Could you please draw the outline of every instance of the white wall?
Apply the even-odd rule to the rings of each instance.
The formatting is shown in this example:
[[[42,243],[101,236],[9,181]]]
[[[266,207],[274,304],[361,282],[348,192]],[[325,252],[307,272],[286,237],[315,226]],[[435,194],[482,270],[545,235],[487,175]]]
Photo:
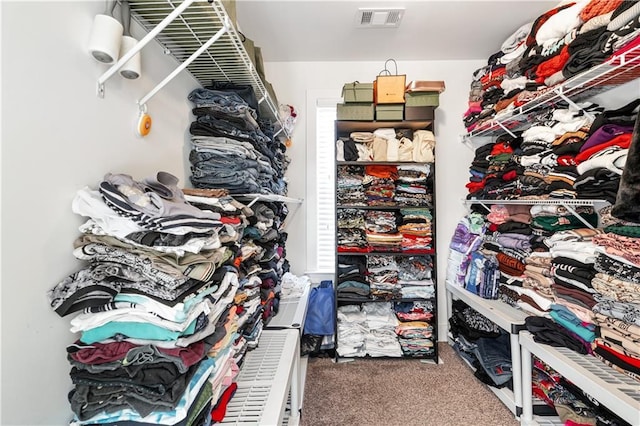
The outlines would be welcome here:
[[[48,305],[46,291],[67,275],[82,266],[72,255],[72,244],[82,220],[71,212],[71,201],[76,190],[86,185],[96,186],[106,172],[122,172],[141,179],[160,170],[170,171],[186,184],[186,137],[191,116],[187,95],[198,84],[188,74],[181,74],[148,103],[149,111],[154,121],[150,135],[143,140],[133,134],[137,118],[136,102],[178,65],[153,42],[143,50],[143,78],[129,82],[116,75],[107,82],[105,99],[96,98],[96,80],[107,67],[94,61],[85,51],[94,15],[103,11],[104,2],[2,2],[2,203],[2,416],[1,425],[63,425],[71,418],[67,395],[71,385],[65,347],[76,339],[69,331],[69,318],[60,318]],[[134,26],[133,35],[141,39],[140,29]]]
[[[415,61],[398,63],[399,73],[406,74],[407,82],[414,80],[445,80],[446,90],[440,97],[440,104],[436,111],[436,162],[437,204],[436,219],[438,270],[439,338],[446,339],[447,322],[444,283],[448,245],[456,225],[466,211],[461,201],[467,194],[465,185],[468,181],[468,168],[474,152],[461,142],[460,135],[465,133],[461,118],[467,107],[468,93],[472,72],[484,64],[482,60],[466,61]],[[305,158],[308,150],[312,150],[315,141],[307,138],[305,127],[315,112],[306,110],[307,93],[323,92],[339,98],[343,83],[353,81],[372,82],[384,65],[384,61],[374,62],[351,62],[329,63],[301,62],[297,63],[274,62],[265,64],[266,75],[273,84],[280,101],[294,105],[298,111],[298,117],[289,154],[293,159],[287,174],[292,177],[289,187],[291,196],[307,198],[305,202],[288,227],[289,236],[287,250],[293,273],[300,274],[310,271],[305,255],[307,246],[315,243],[306,239],[306,229],[305,216],[314,205],[306,201],[314,199],[312,194],[305,194],[305,180],[298,178],[306,175]]]

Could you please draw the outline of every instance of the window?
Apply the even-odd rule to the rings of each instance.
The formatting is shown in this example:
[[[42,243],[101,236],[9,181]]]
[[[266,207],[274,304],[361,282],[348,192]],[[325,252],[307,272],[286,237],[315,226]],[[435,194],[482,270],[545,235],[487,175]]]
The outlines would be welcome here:
[[[335,161],[334,161],[336,105],[342,99],[335,97],[335,91],[309,89],[307,93],[306,115],[307,119],[306,134],[307,145],[306,150],[306,239],[307,243],[306,264],[306,273],[319,280],[332,278],[335,270],[335,183]]]
[[[319,272],[333,271],[335,267],[335,165],[334,157],[335,131],[336,107],[334,103],[327,105],[317,105],[316,110],[316,185],[317,205],[316,210],[317,222],[316,267]]]

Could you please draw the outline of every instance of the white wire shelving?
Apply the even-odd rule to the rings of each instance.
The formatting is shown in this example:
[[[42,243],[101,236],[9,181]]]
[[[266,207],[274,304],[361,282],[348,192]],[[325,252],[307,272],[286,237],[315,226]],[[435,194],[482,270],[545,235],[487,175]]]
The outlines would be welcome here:
[[[233,397],[228,404],[225,417],[220,424],[231,425],[265,425],[298,424],[300,412],[289,407],[299,407],[300,383],[298,379],[300,366],[299,345],[299,335],[297,330],[288,329],[286,330],[264,330],[259,340],[258,347],[246,354],[239,374],[236,379],[238,387]]]
[[[209,86],[213,80],[252,86],[258,100],[261,115],[269,118],[276,125],[276,136],[290,137],[280,117],[277,102],[271,94],[244,46],[240,35],[231,21],[221,0],[129,0],[132,18],[138,22],[147,33],[137,44],[98,78],[97,90],[98,96],[103,97],[105,92],[105,83],[132,57],[153,39],[160,43],[166,53],[174,57],[179,64],[177,68],[147,94],[137,101],[140,111],[146,112],[146,103],[185,68],[202,86]]]
[[[531,369],[532,365],[531,354],[535,355],[568,380],[585,391],[590,396],[632,425],[640,425],[640,386],[638,382],[606,365],[594,356],[584,355],[579,354],[567,348],[554,347],[535,342],[532,335],[528,332],[521,332],[519,337],[521,346],[523,377],[523,389],[531,389]],[[523,397],[523,412],[521,420],[523,425],[542,425],[541,420],[532,415],[532,397],[530,392]]]
[[[614,55],[602,64],[591,68],[557,85],[544,90],[535,98],[519,107],[515,108],[510,116],[500,119],[489,120],[473,130],[462,136],[462,141],[470,144],[473,138],[481,138],[494,137],[504,133],[511,133],[524,128],[531,124],[531,117],[541,110],[548,108],[561,101],[571,104],[598,94],[629,82],[640,77],[640,46],[636,46],[620,54]]]

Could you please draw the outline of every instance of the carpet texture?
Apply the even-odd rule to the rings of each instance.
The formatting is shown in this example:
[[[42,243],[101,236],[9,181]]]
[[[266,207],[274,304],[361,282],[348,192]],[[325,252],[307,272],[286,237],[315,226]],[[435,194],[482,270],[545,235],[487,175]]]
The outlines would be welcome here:
[[[472,371],[447,343],[439,343],[439,353],[442,363],[437,365],[410,359],[358,359],[352,362],[334,363],[330,358],[309,358],[301,421],[301,426],[339,425],[344,426],[382,425],[387,426],[451,426],[468,425],[491,426],[515,426],[520,424],[515,417],[487,387],[474,377]]]

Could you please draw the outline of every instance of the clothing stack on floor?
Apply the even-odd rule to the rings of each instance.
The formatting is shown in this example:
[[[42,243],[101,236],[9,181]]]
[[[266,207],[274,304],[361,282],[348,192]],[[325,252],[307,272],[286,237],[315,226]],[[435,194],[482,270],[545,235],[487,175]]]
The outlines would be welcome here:
[[[490,386],[499,388],[505,386],[512,387],[512,373],[511,352],[509,342],[509,335],[502,330],[485,317],[460,300],[454,300],[452,304],[452,315],[449,320],[451,333],[454,341],[453,346],[457,353],[475,369],[475,376],[484,383]]]
[[[576,2],[563,2],[530,22],[523,25],[505,40],[499,50],[488,58],[487,65],[475,71],[470,89],[468,107],[463,120],[468,131],[483,129],[492,119],[502,119],[511,116],[515,109],[549,91],[556,85],[608,60],[612,57],[640,48],[640,8],[635,1],[581,0]],[[627,82],[639,76],[637,71],[624,75]]]
[[[107,174],[96,190],[87,188],[78,191],[72,206],[74,212],[89,219],[80,228],[83,235],[74,242],[75,257],[88,264],[56,285],[47,293],[51,306],[61,316],[77,314],[71,321],[71,331],[80,333],[79,339],[68,347],[68,358],[72,366],[70,375],[75,387],[68,396],[74,415],[73,424],[131,424],[202,425],[223,419],[227,401],[235,390],[234,378],[247,348],[246,334],[254,311],[260,316],[259,295],[241,284],[237,264],[237,245],[244,226],[244,206],[225,196],[219,196],[217,209],[202,210],[186,202],[184,193],[177,185],[179,180],[167,172],[159,172],[156,176],[138,181],[125,174]]]

